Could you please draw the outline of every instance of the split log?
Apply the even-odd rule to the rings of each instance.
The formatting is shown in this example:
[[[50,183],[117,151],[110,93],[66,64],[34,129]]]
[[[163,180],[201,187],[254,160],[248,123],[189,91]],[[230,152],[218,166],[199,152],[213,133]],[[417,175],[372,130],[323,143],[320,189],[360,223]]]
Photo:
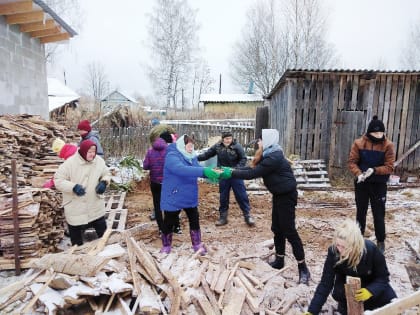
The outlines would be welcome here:
[[[232,287],[232,298],[230,299],[228,304],[223,308],[222,315],[240,315],[246,296],[246,291],[241,287]]]
[[[216,298],[208,285],[204,277],[202,277],[201,280],[202,288],[210,304],[213,309],[213,313],[216,314],[220,314],[220,310],[218,306],[218,302],[216,299]]]
[[[204,274],[208,268],[209,264],[209,261],[207,260],[205,260],[201,265],[196,277],[194,281],[193,282],[192,286],[193,288],[197,288],[200,285],[201,279]]]
[[[401,298],[397,299],[390,303],[382,307],[372,311],[366,311],[365,314],[368,315],[389,315],[400,314],[404,312],[404,310],[406,310],[412,307],[416,306],[420,306],[420,291],[417,291],[403,298]]]
[[[196,300],[196,302],[193,302],[196,307],[198,306],[202,311],[205,315],[211,315],[215,314],[211,304],[207,298],[205,297],[207,296],[203,296],[199,298],[193,297],[193,301]]]
[[[47,270],[51,268],[56,272],[65,273],[69,275],[77,275],[90,277],[95,275],[110,259],[106,257],[93,256],[85,254],[68,254],[58,253],[56,254],[48,254],[41,258],[32,261],[31,266],[33,268]]]
[[[141,296],[139,300],[139,304],[140,312],[146,314],[160,314],[161,312],[161,307],[159,303],[158,304],[159,297],[152,289],[150,285],[143,280],[140,285],[140,288]]]
[[[348,314],[357,315],[363,315],[364,309],[363,302],[357,302],[354,298],[356,290],[360,289],[361,287],[361,283],[360,278],[356,277],[347,276],[346,278],[345,291],[347,303],[347,306]]]

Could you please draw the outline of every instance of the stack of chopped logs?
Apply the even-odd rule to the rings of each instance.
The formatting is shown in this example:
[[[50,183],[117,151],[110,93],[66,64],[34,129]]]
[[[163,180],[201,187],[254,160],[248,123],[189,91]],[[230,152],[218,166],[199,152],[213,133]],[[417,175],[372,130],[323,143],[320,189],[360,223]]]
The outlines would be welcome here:
[[[14,269],[14,245],[12,203],[11,161],[15,158],[17,169],[16,173],[17,178],[18,208],[20,251],[22,266],[24,267],[29,258],[38,257],[47,252],[53,252],[63,237],[64,231],[63,225],[64,221],[63,212],[61,205],[61,194],[49,189],[39,189],[45,181],[51,178],[58,167],[62,162],[50,148],[54,138],[59,137],[68,142],[76,137],[73,132],[67,132],[66,127],[53,122],[42,120],[39,116],[21,115],[0,115],[0,269]]]
[[[54,173],[61,161],[51,149],[51,144],[57,136],[67,142],[71,142],[75,137],[74,132],[69,132],[65,126],[56,123],[43,120],[39,116],[23,115],[0,115],[0,193],[11,192],[11,160],[16,158],[17,168],[17,180],[18,188],[26,186],[35,186],[39,187],[39,183],[51,177]]]
[[[57,246],[64,236],[64,217],[61,205],[61,195],[49,189],[27,189],[26,193],[20,192],[18,196],[19,241],[20,245],[20,255],[22,259],[22,266],[26,267],[29,258],[39,257],[48,252],[56,252]],[[0,263],[1,269],[14,269],[14,230],[12,210],[12,198],[11,194],[0,195]]]

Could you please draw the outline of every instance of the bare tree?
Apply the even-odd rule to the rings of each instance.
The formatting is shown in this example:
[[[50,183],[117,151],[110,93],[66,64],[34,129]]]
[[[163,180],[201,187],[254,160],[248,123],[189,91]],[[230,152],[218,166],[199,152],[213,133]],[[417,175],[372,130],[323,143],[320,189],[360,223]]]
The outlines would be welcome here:
[[[194,52],[196,48],[198,26],[196,22],[196,12],[191,8],[186,0],[156,0],[153,12],[149,17],[149,33],[152,57],[154,64],[149,67],[149,75],[154,85],[157,92],[165,97],[167,108],[171,107],[171,103],[176,110],[179,94],[184,91],[189,80]]]
[[[320,7],[319,0],[284,0],[280,1],[270,0],[261,0],[249,9],[247,22],[241,39],[236,43],[232,60],[232,79],[245,90],[248,86],[250,81],[254,81],[257,91],[263,94],[269,93],[287,68],[320,68],[325,67],[334,62],[334,51],[324,38],[326,23]]]
[[[211,76],[210,68],[207,62],[203,59],[198,59],[194,65],[194,72],[193,74],[192,85],[191,104],[194,109],[194,105],[198,105],[201,94],[213,91],[214,80]]]
[[[109,91],[109,82],[105,73],[103,64],[96,62],[92,62],[87,65],[87,69],[85,78],[88,95],[93,96],[96,102],[104,97]]]
[[[420,21],[416,24],[412,25],[408,38],[408,42],[404,47],[401,53],[401,58],[400,56],[402,66],[408,69],[420,69]]]
[[[79,2],[79,0],[45,0],[46,4],[51,8],[68,24],[74,29],[81,30],[83,23],[83,12]],[[60,48],[60,44],[48,43],[45,49],[45,57],[47,62],[51,64],[54,60],[54,58],[59,52]]]

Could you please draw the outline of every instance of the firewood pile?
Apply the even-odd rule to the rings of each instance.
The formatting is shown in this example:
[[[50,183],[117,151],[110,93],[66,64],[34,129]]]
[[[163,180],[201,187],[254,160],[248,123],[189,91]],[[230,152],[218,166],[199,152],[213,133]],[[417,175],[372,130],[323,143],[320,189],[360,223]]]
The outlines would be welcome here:
[[[39,184],[52,176],[57,168],[61,161],[51,149],[51,144],[57,136],[68,142],[76,138],[73,132],[69,132],[65,126],[52,122],[46,121],[38,116],[26,115],[0,115],[0,193],[11,192],[11,160],[16,158],[17,168],[17,181],[18,187],[31,186],[35,186],[39,187]]]
[[[176,248],[168,255],[159,253],[158,249],[148,246],[144,241],[135,239],[134,229],[139,232],[139,227],[121,232],[108,230],[102,238],[58,254],[48,254],[32,263],[31,268],[22,280],[0,290],[0,312],[17,312],[30,313],[36,310],[40,313],[53,314],[70,309],[74,311],[86,314],[111,312],[117,314],[295,314],[304,310],[312,293],[307,285],[299,285],[287,278],[288,265],[281,270],[272,269],[254,249],[249,254],[222,246],[213,245],[204,256],[193,252],[188,243]],[[140,229],[145,228],[151,224],[143,224]]]
[[[64,235],[64,213],[61,207],[62,199],[60,194],[48,189],[27,189],[26,192],[19,192],[18,197],[19,242],[21,262],[25,268],[30,258],[39,257],[46,253],[57,251],[57,247]],[[11,194],[0,195],[0,269],[14,269],[14,230],[12,210],[12,198]]]

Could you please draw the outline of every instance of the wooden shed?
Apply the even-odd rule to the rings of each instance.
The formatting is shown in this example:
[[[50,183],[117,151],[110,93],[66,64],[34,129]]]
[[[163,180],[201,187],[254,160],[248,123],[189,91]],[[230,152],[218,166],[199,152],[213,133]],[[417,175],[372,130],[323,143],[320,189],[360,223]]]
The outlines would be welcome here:
[[[348,156],[352,141],[366,132],[367,125],[375,114],[384,122],[387,137],[394,142],[398,159],[416,143],[420,140],[420,71],[379,71],[357,70],[287,70],[273,89],[266,97],[270,102],[269,113],[270,127],[280,130],[280,142],[286,153],[299,155],[301,159],[322,159],[326,160],[330,168],[346,169]],[[418,171],[420,164],[420,149],[416,149],[398,165],[399,170]]]

